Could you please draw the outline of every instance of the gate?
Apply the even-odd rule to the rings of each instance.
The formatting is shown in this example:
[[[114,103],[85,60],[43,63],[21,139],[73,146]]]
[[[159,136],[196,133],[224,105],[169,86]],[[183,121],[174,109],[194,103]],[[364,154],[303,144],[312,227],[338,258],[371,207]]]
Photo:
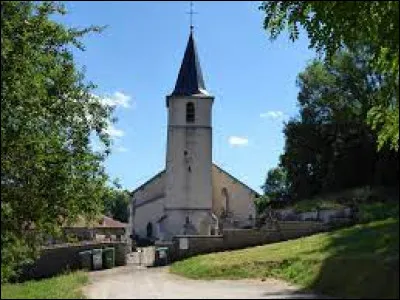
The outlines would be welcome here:
[[[149,266],[153,266],[155,261],[155,247],[153,246],[150,246],[146,247],[137,247],[135,251],[128,254],[128,264],[132,264],[138,266],[144,266],[148,267]]]

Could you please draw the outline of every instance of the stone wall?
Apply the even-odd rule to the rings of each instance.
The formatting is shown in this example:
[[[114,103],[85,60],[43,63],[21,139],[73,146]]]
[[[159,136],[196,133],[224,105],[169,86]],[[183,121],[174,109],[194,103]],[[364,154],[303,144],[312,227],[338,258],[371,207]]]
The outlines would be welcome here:
[[[171,259],[174,260],[192,256],[194,255],[213,252],[222,251],[226,249],[225,243],[222,235],[210,236],[206,235],[202,236],[196,235],[191,236],[178,236],[174,237],[174,255],[172,255]],[[185,239],[183,238],[187,238],[188,249],[180,249],[180,239]]]
[[[30,265],[24,267],[20,279],[23,280],[43,278],[53,276],[68,270],[73,270],[80,269],[80,261],[79,252],[87,250],[110,247],[114,247],[115,251],[115,262],[116,266],[126,265],[127,244],[120,242],[103,242],[101,243],[96,243],[62,244],[44,248],[38,260],[36,260],[34,264]]]
[[[99,228],[77,227],[64,227],[63,230],[65,235],[78,239],[75,241],[88,241],[93,240],[100,241],[106,239],[110,239],[113,241],[120,241],[126,238],[125,232],[125,228]],[[63,242],[68,242],[68,240],[64,240]]]
[[[275,230],[271,230],[265,229],[261,230],[249,229],[229,229],[223,231],[224,245],[226,250],[245,248],[247,247],[261,245],[269,243],[276,242],[283,239],[279,233]]]
[[[228,229],[224,230],[222,235],[211,236],[189,235],[181,235],[175,236],[172,242],[160,242],[156,243],[156,247],[163,246],[169,248],[169,257],[171,261],[177,260],[200,254],[229,250],[238,249],[281,241],[293,239],[328,230],[328,226],[319,222],[303,222],[294,221],[290,222],[278,222],[279,231],[277,227],[273,228],[251,229]],[[181,239],[186,240],[184,244],[187,242],[187,249],[180,249]]]
[[[328,230],[327,226],[318,222],[304,222],[289,221],[285,222],[281,222],[270,228],[267,227],[259,229],[228,229],[223,231],[224,248],[227,250],[230,249],[236,249],[259,245],[298,238],[301,237]]]
[[[285,209],[278,209],[273,211],[278,215],[280,220],[287,221],[291,220],[304,221],[316,221],[325,223],[329,223],[333,221],[338,218],[346,218],[351,219],[354,213],[351,208],[347,207],[337,209],[324,209],[305,212],[296,213],[293,208]]]

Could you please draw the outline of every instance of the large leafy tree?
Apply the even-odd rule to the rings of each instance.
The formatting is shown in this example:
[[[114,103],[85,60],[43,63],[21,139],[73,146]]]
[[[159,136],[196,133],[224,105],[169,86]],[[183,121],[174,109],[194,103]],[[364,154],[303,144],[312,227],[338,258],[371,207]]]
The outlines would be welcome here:
[[[379,83],[375,78],[380,76],[373,72],[364,57],[347,52],[342,52],[333,56],[331,63],[327,64],[320,60],[316,60],[309,64],[305,71],[299,74],[297,83],[300,89],[298,100],[300,111],[299,117],[291,120],[287,123],[284,130],[285,138],[285,151],[281,158],[281,165],[287,172],[290,195],[297,200],[320,193],[339,191],[343,189],[366,185],[395,185],[398,178],[398,153],[386,146],[378,154],[375,147],[377,136],[364,122],[370,108],[374,106],[377,100],[376,95],[379,91]]]
[[[104,213],[109,216],[115,219],[125,223],[129,222],[129,215],[128,208],[130,196],[130,192],[122,188],[118,181],[114,181],[113,187],[109,187],[104,195]]]
[[[254,203],[256,208],[257,214],[262,214],[267,211],[268,208],[276,208],[286,206],[289,199],[289,183],[287,179],[287,170],[283,167],[279,166],[269,170],[264,184],[260,187],[264,190],[264,195],[256,199]]]
[[[270,169],[267,174],[267,176],[264,184],[262,187],[264,194],[272,201],[282,201],[286,200],[288,193],[288,186],[286,170],[283,168],[278,166],[278,167]]]
[[[1,246],[1,275],[3,281],[14,275],[17,266],[35,256],[43,234],[57,234],[62,224],[82,214],[95,216],[102,209],[102,199],[106,178],[102,163],[110,145],[109,136],[103,132],[110,120],[112,111],[109,107],[103,106],[92,95],[93,84],[85,82],[83,72],[76,68],[72,53],[73,48],[84,50],[81,37],[91,32],[98,32],[102,28],[94,27],[86,28],[81,30],[67,27],[50,19],[51,14],[64,14],[65,10],[61,5],[51,2],[16,1],[12,2],[1,1],[1,75]],[[95,132],[105,145],[106,152],[93,152],[90,145],[90,135]]]
[[[355,53],[364,52],[368,65],[374,73],[380,74],[379,81],[379,92],[374,94],[376,102],[369,110],[365,119],[372,128],[378,131],[378,148],[382,149],[385,144],[389,145],[393,149],[398,149],[399,131],[399,17],[399,1],[265,1],[259,8],[265,12],[264,28],[270,33],[270,38],[275,39],[281,32],[287,28],[293,41],[299,37],[299,28],[303,27],[307,32],[310,42],[309,46],[316,49],[320,54],[324,54],[329,62],[336,52],[345,48]]]

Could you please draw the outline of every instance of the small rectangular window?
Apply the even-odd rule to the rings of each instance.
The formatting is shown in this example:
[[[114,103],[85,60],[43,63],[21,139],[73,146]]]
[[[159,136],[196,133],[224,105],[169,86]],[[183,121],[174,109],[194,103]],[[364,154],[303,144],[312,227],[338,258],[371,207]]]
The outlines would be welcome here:
[[[189,123],[194,123],[195,119],[195,111],[194,104],[191,102],[190,102],[186,104],[186,122]]]

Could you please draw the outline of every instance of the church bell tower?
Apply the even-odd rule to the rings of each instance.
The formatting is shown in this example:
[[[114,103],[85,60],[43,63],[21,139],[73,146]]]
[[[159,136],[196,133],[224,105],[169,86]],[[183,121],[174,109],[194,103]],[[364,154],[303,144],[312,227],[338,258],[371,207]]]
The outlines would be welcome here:
[[[168,230],[167,235],[172,236],[182,234],[210,234],[212,206],[212,107],[214,98],[206,90],[202,74],[198,55],[192,30],[191,30],[181,66],[174,90],[166,99],[166,104],[168,111],[168,125],[166,161],[165,212],[167,216]]]

